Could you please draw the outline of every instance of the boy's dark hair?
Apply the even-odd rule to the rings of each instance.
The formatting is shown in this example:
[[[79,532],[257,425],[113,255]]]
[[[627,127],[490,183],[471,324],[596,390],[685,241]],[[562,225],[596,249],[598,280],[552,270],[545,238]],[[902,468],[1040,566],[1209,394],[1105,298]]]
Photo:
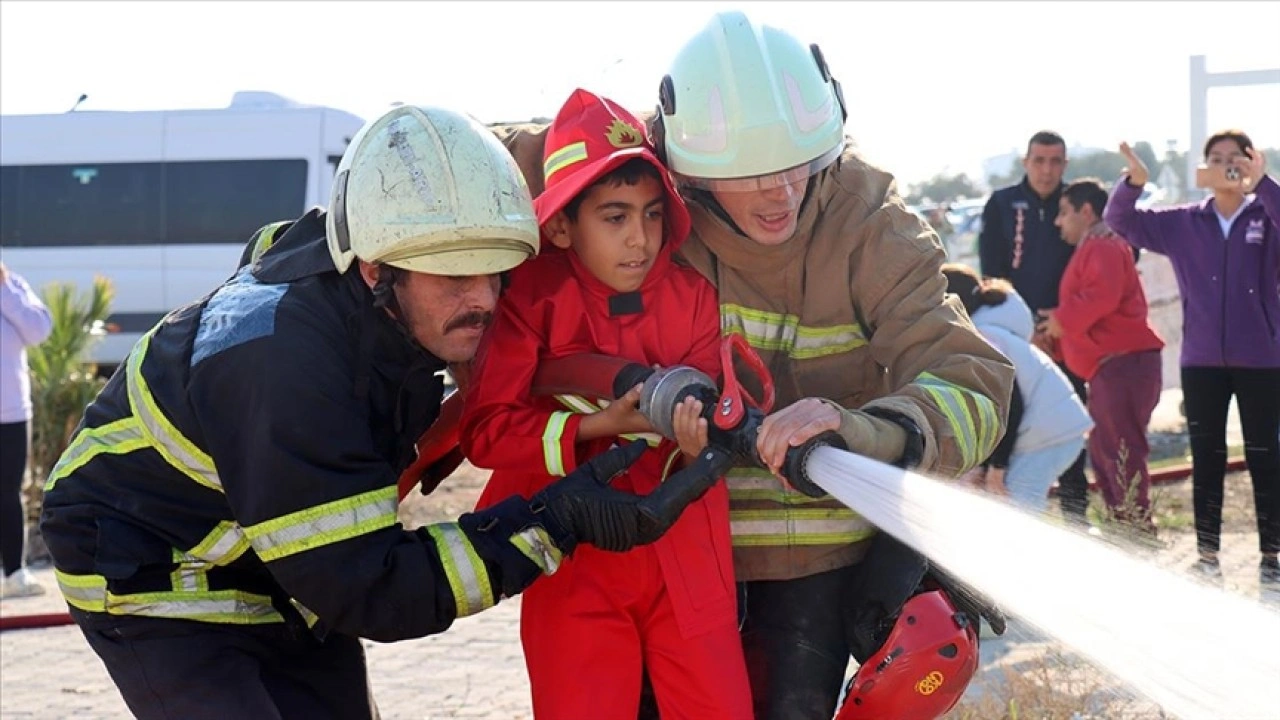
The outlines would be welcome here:
[[[576,222],[580,207],[586,196],[592,188],[607,184],[614,187],[625,184],[629,186],[634,185],[642,178],[647,177],[662,183],[661,175],[658,169],[650,162],[642,158],[633,158],[606,174],[580,192],[564,206],[563,211],[569,220]]]
[[[1002,305],[1012,291],[1012,286],[1008,281],[998,278],[981,279],[975,269],[960,263],[946,263],[941,269],[948,283],[947,292],[958,296],[970,316],[980,307]]]
[[[1254,146],[1249,136],[1239,129],[1226,129],[1218,132],[1209,137],[1204,146],[1203,151],[1204,158],[1207,159],[1211,149],[1214,145],[1223,140],[1229,140],[1234,141],[1242,153],[1247,155],[1249,150],[1252,150]]]
[[[1026,154],[1029,158],[1032,145],[1061,146],[1065,153],[1066,147],[1065,140],[1059,133],[1048,130],[1042,130],[1035,133],[1028,142]]]
[[[1068,202],[1077,212],[1087,204],[1092,208],[1097,217],[1101,218],[1108,200],[1108,195],[1098,178],[1082,178],[1069,183],[1063,192],[1062,197],[1067,199]]]

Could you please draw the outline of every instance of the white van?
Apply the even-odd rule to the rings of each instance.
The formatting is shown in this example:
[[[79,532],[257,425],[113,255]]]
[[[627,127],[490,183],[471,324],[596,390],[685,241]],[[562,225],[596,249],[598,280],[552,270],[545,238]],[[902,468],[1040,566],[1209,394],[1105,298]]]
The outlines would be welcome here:
[[[227,108],[155,111],[80,111],[47,115],[5,115],[0,123],[0,242],[4,263],[23,275],[37,290],[51,281],[71,282],[86,292],[96,274],[111,279],[116,291],[108,323],[115,330],[95,347],[94,360],[109,369],[123,360],[134,343],[168,311],[201,297],[234,273],[239,256],[253,232],[267,223],[297,218],[310,207],[327,205],[332,177],[347,143],[363,124],[361,117],[333,108],[300,105],[272,93],[239,92]]]

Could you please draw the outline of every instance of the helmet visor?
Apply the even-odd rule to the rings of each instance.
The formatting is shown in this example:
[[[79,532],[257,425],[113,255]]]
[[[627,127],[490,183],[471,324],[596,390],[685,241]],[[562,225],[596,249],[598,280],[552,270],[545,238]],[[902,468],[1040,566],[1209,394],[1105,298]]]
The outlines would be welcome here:
[[[746,192],[761,191],[801,182],[829,166],[841,155],[843,148],[843,144],[836,146],[808,162],[779,172],[747,177],[729,178],[704,178],[675,174],[678,183],[683,186],[718,192]]]

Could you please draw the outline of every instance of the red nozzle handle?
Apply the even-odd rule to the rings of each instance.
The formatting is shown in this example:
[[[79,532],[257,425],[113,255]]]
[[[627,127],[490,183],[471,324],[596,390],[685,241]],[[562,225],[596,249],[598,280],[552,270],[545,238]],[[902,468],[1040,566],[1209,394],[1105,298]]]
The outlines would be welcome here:
[[[741,421],[745,413],[744,397],[766,414],[772,409],[776,397],[772,378],[763,361],[747,342],[744,336],[733,332],[723,338],[721,344],[721,363],[725,378],[720,400],[713,417],[717,427],[726,430],[736,427]],[[765,397],[762,403],[744,389],[737,378],[734,362],[734,349],[740,356],[761,382]]]

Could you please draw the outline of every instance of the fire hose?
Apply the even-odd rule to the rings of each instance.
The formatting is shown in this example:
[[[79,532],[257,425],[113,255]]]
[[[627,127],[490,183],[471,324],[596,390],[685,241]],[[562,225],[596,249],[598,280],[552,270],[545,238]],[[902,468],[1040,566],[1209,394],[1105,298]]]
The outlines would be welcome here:
[[[691,366],[677,365],[657,369],[612,356],[586,353],[542,361],[534,376],[530,393],[537,396],[569,394],[616,399],[638,384],[642,386],[639,410],[666,439],[676,438],[672,420],[676,407],[688,396],[702,402],[702,415],[708,422],[709,447],[716,453],[718,475],[733,465],[765,466],[756,451],[756,440],[762,420],[772,408],[775,396],[772,379],[764,363],[739,334],[725,336],[720,349],[724,377],[723,388],[718,388],[712,378]],[[419,457],[400,477],[399,490],[402,499],[417,485],[427,495],[464,460],[457,446],[463,394],[460,390],[446,398],[439,418],[418,443]],[[845,451],[848,447],[837,433],[829,430],[788,451],[781,472],[796,490],[815,498],[827,495],[808,475],[807,460],[818,447],[831,446]],[[754,373],[762,388],[762,399],[752,396],[739,380],[735,367],[735,356]],[[672,494],[670,508],[683,507],[689,498]],[[717,477],[708,477],[706,486],[688,488],[701,494]]]

